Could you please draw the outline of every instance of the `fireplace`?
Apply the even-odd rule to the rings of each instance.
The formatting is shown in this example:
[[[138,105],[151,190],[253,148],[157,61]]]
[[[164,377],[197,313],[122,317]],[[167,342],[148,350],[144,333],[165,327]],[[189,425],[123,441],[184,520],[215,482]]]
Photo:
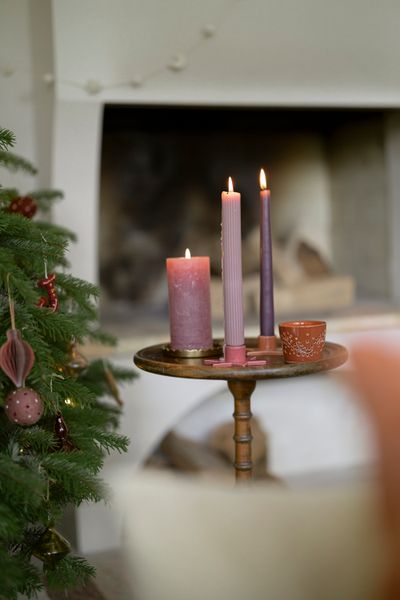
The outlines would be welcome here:
[[[388,310],[384,321],[375,315],[367,323],[356,318],[342,322],[342,329],[393,327],[400,317],[389,310],[400,299],[400,115],[399,106],[397,6],[383,11],[381,3],[346,3],[237,2],[233,11],[226,2],[181,3],[141,2],[122,0],[118,4],[107,2],[51,2],[54,45],[54,127],[52,138],[52,185],[65,191],[66,199],[54,208],[54,220],[77,232],[79,241],[69,251],[72,274],[101,284],[109,299],[102,306],[103,317],[114,325],[119,320],[120,353],[124,355],[124,366],[132,365],[132,351],[167,338],[166,308],[162,300],[163,284],[155,308],[148,299],[137,302],[135,312],[143,318],[127,318],[133,304],[114,295],[114,285],[105,281],[104,264],[110,244],[100,231],[106,198],[120,202],[119,190],[100,168],[108,134],[132,130],[132,120],[142,123],[142,132],[169,127],[192,108],[189,124],[195,123],[198,107],[221,106],[220,119],[213,119],[216,130],[230,114],[229,140],[236,151],[241,150],[239,117],[253,112],[262,116],[256,127],[269,134],[262,155],[251,163],[247,178],[243,173],[244,163],[226,164],[214,178],[209,200],[216,217],[216,236],[219,228],[219,193],[231,174],[246,203],[257,202],[257,171],[262,164],[267,168],[273,194],[275,242],[287,244],[283,263],[296,254],[296,237],[289,238],[302,215],[303,252],[318,251],[316,266],[321,267],[321,257],[336,277],[350,278],[356,284],[354,308],[341,309],[359,315],[363,303]],[[311,455],[323,469],[339,452],[343,466],[356,447],[357,428],[343,403],[341,390],[324,388],[330,380],[293,379],[260,389],[253,412],[265,416],[266,429],[273,431],[272,450],[284,472],[285,455],[303,466]],[[218,389],[219,382],[161,378],[144,373],[127,392],[123,430],[133,440],[127,459],[131,468],[141,463],[182,416],[209,397],[206,412],[193,416],[191,428],[211,426],[214,408],[226,412],[224,402],[210,398]],[[105,507],[81,507],[78,516],[81,551],[86,552],[119,543]],[[221,12],[228,14],[224,27],[197,49],[182,72],[160,69],[178,52],[185,51],[198,40],[203,25],[218,23]],[[294,296],[310,306],[315,296],[311,283],[292,294],[289,280],[277,304],[289,306]],[[350,345],[355,333],[340,338],[338,322],[329,315],[329,340]],[[42,39],[43,35],[31,35],[23,29],[15,56],[19,57],[30,40]],[[128,153],[117,146],[113,170],[119,172]],[[246,334],[257,334],[256,311],[253,306],[253,318],[246,317]],[[31,110],[25,90],[21,90],[13,105]],[[96,81],[104,88],[97,93],[86,92],[86,83]],[[281,277],[296,277],[297,265],[281,269]],[[156,76],[137,86],[136,76],[155,72]],[[111,462],[104,477],[110,481],[118,464]],[[123,110],[118,130],[112,104]],[[40,77],[52,68],[46,64],[36,70]],[[18,121],[22,133],[29,129],[24,118]],[[211,165],[209,144],[203,161]],[[285,132],[287,144],[277,142]],[[184,251],[178,239],[177,255]],[[197,190],[192,180],[188,192]],[[386,341],[390,332],[379,332]],[[244,257],[249,257],[244,238]]]
[[[216,324],[222,321],[222,298],[220,276],[220,194],[230,174],[234,179],[236,188],[242,193],[242,229],[245,309],[248,323],[256,323],[258,307],[258,173],[261,166],[266,168],[272,193],[272,212],[276,309],[277,317],[314,315],[329,316],[345,311],[387,307],[393,299],[390,282],[389,211],[385,141],[386,110],[273,109],[250,108],[107,105],[104,110],[101,167],[99,238],[99,274],[103,294],[102,313],[106,321],[156,322],[165,329],[167,314],[167,288],[165,280],[165,257],[182,255],[188,246],[194,255],[209,255],[211,259],[213,308]]]

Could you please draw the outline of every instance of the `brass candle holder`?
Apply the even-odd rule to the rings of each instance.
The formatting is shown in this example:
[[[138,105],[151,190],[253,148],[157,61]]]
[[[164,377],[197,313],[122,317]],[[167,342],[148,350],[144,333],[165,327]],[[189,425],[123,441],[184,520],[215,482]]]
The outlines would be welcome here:
[[[252,348],[247,351],[247,355],[251,357],[264,356],[278,355],[282,354],[282,349],[277,347],[277,340],[276,335],[268,336],[258,335],[258,343],[256,348]]]
[[[173,349],[170,344],[166,344],[163,348],[163,353],[169,356],[179,358],[196,358],[217,357],[222,356],[223,352],[223,344],[218,341],[214,341],[212,347],[207,349]]]

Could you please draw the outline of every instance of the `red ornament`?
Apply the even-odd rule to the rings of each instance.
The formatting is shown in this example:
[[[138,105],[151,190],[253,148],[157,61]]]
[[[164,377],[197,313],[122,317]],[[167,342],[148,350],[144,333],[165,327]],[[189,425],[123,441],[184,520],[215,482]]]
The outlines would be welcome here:
[[[17,329],[11,329],[7,331],[7,340],[0,348],[0,366],[17,388],[25,385],[25,379],[29,374],[33,366],[35,359],[34,353],[30,345],[22,339],[21,332]]]
[[[28,196],[23,197],[18,197],[14,198],[8,207],[7,212],[16,214],[20,214],[26,218],[31,219],[35,214],[37,210],[37,204],[34,199]]]
[[[56,412],[56,418],[54,430],[56,435],[58,438],[58,447],[60,450],[69,451],[76,449],[76,447],[68,438],[68,429],[66,424],[60,411]]]
[[[50,274],[49,276],[43,279],[39,280],[38,286],[46,290],[48,297],[43,296],[39,299],[38,304],[39,307],[49,307],[54,313],[58,307],[58,301],[57,294],[54,283],[56,278],[56,274]]]
[[[5,403],[5,412],[10,421],[11,421],[24,426],[32,425],[38,422],[43,413],[43,404],[41,398],[32,388],[23,387],[11,392],[7,397]]]

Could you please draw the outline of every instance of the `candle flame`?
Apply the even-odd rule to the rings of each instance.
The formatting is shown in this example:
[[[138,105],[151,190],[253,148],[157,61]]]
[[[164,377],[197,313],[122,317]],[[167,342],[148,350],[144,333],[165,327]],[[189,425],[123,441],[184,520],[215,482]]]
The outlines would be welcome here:
[[[186,259],[190,259],[191,257],[191,253],[189,248],[186,248],[185,253],[185,257]]]
[[[229,192],[233,192],[234,191],[232,179],[233,178],[229,177],[228,182],[228,190]]]
[[[264,169],[261,169],[260,171],[260,175],[259,179],[261,191],[267,189],[267,185],[266,176]]]

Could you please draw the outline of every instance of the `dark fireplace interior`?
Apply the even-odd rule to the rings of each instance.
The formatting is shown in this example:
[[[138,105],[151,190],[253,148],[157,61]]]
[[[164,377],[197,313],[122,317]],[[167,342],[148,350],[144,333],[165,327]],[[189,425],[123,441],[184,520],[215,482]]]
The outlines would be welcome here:
[[[308,314],[307,307],[321,314],[337,309],[354,306],[355,302],[384,302],[389,299],[384,144],[383,140],[384,112],[379,110],[291,110],[280,109],[106,105],[104,113],[101,172],[99,259],[100,282],[103,293],[102,312],[105,320],[123,320],[127,317],[165,320],[167,313],[167,291],[165,277],[165,257],[183,256],[186,246],[195,255],[209,255],[211,259],[214,318],[221,320],[220,267],[220,192],[226,188],[228,176],[232,176],[236,190],[242,192],[242,226],[245,305],[248,319],[256,319],[258,286],[258,174],[261,166],[265,168],[272,197],[272,217],[274,245],[274,274],[277,290],[276,307],[278,315]],[[372,234],[375,248],[371,251]],[[316,300],[320,289],[321,301]]]

